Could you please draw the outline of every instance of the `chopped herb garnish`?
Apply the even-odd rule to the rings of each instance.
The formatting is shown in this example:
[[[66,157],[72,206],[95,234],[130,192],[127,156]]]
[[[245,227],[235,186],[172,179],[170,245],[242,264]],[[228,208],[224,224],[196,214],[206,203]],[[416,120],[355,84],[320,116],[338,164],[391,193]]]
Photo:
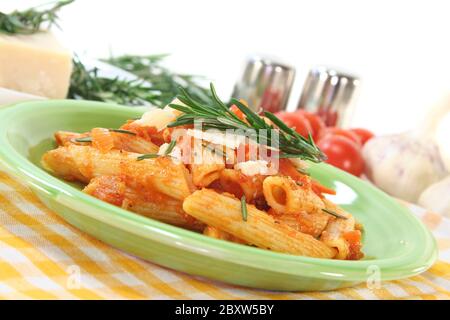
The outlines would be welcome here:
[[[337,218],[344,219],[345,219],[346,221],[347,217],[341,215],[331,210],[322,208],[322,212],[323,210],[324,212],[333,216]]]
[[[92,137],[90,136],[85,136],[87,137],[76,138],[75,141],[78,142],[92,142]]]
[[[109,131],[110,131],[118,133],[122,133],[132,135],[136,135],[136,133],[131,131],[120,129],[109,129]]]
[[[242,217],[244,221],[247,221],[247,209],[246,198],[244,194],[241,198],[241,211]]]
[[[143,155],[142,155],[138,157],[137,156],[137,161],[142,161],[140,160],[155,158],[159,157],[159,155],[157,154],[145,154]]]

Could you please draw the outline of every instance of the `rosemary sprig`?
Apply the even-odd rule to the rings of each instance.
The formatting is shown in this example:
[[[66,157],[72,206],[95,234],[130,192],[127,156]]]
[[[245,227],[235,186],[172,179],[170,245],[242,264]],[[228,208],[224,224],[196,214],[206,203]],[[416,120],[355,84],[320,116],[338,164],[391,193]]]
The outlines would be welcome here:
[[[252,111],[246,106],[236,99],[230,101],[239,108],[246,117],[246,122],[240,119],[218,98],[213,85],[211,83],[210,88],[213,101],[207,104],[197,101],[190,96],[183,88],[179,88],[182,92],[177,98],[185,105],[171,104],[168,106],[183,112],[176,120],[168,125],[168,127],[175,127],[188,124],[193,124],[195,120],[201,120],[205,129],[216,129],[224,131],[228,129],[232,129],[255,130],[257,135],[248,137],[255,140],[259,143],[267,145],[272,145],[272,130],[276,129],[272,124],[268,124],[261,116]],[[326,159],[326,157],[318,147],[314,144],[311,135],[307,140],[294,130],[285,125],[282,121],[273,114],[269,112],[264,112],[264,114],[278,129],[280,157],[285,158],[300,158],[304,160],[309,160],[317,163]],[[261,136],[259,130],[265,130],[266,136]]]
[[[321,210],[326,213],[331,215],[337,218],[343,219],[345,220],[348,218],[346,217],[341,215],[333,211],[328,209],[322,208]]]
[[[244,194],[241,198],[241,211],[242,217],[244,221],[247,221],[248,211],[247,213],[247,209],[246,198]]]
[[[212,101],[208,89],[198,83],[203,79],[199,76],[184,74],[179,74],[175,73],[161,65],[162,62],[169,54],[159,54],[157,55],[126,55],[115,57],[111,57],[108,59],[103,59],[103,61],[134,74],[138,77],[150,83],[152,88],[160,92],[159,99],[159,106],[165,106],[175,98],[179,93],[179,87],[183,88],[193,97],[197,100],[206,103]]]
[[[14,11],[8,14],[0,12],[0,33],[13,34],[32,34],[41,31],[50,29],[54,25],[58,26],[57,23],[58,17],[57,12],[63,7],[73,2],[75,0],[66,0],[62,1],[55,1],[53,6],[45,10],[38,10],[38,7],[31,8],[23,11]]]

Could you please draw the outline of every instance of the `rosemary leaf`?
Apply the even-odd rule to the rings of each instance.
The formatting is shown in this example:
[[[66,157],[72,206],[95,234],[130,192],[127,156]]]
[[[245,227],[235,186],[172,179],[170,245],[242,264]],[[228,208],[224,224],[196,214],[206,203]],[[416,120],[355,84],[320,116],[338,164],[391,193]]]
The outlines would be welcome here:
[[[241,198],[241,211],[242,217],[244,221],[247,221],[247,217],[248,213],[247,210],[246,198],[244,194]]]
[[[347,217],[341,215],[331,210],[327,209],[324,209],[323,207],[322,211],[324,211],[324,212],[333,216],[337,218],[344,219],[345,219],[346,221]]]
[[[120,129],[109,129],[109,131],[116,132],[116,133],[120,133],[132,135],[136,135],[136,133],[131,131]]]
[[[173,150],[176,144],[176,141],[174,140],[172,140],[164,153],[166,156],[170,155],[170,154]]]
[[[159,157],[159,155],[157,154],[152,154],[148,153],[150,154],[145,154],[138,157],[137,156],[137,161],[142,161],[140,160],[155,158]]]

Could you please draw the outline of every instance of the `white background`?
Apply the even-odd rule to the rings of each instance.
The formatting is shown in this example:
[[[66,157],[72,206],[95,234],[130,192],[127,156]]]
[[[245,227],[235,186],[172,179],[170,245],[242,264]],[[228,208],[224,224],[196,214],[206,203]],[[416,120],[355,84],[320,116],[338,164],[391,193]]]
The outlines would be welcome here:
[[[205,75],[215,82],[220,94],[226,99],[231,93],[232,87],[240,72],[245,57],[254,52],[278,56],[296,66],[297,78],[290,106],[296,105],[305,75],[310,67],[321,64],[335,66],[359,75],[362,79],[363,86],[353,123],[356,126],[364,126],[380,133],[398,132],[412,127],[419,123],[427,108],[446,91],[450,91],[450,10],[448,1],[347,1],[229,0],[225,1],[189,0],[157,0],[153,1],[135,0],[79,0],[62,10],[59,37],[74,51],[96,57],[125,53],[142,54],[171,53],[172,57],[167,61],[167,65],[179,71]],[[0,0],[0,9],[12,9],[40,3],[44,1]]]

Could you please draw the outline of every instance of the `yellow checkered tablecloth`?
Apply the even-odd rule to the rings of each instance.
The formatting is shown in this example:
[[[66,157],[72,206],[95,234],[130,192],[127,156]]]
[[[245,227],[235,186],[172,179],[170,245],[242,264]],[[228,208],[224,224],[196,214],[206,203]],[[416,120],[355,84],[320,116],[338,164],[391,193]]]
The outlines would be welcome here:
[[[450,299],[450,220],[414,206],[410,206],[412,212],[419,217],[432,231],[438,241],[440,252],[439,261],[430,269],[421,275],[404,280],[384,282],[377,288],[371,289],[364,284],[351,288],[328,292],[291,293],[254,290],[215,282],[172,270],[141,260],[109,246],[77,230],[47,208],[23,185],[0,170],[0,298],[5,299],[249,299]]]

